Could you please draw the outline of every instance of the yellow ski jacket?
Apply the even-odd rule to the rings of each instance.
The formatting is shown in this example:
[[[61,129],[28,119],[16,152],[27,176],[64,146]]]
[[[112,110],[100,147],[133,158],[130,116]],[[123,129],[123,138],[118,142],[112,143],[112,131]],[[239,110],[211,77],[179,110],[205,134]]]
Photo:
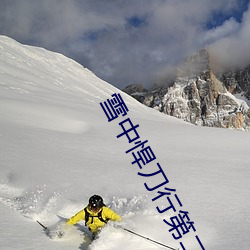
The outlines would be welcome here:
[[[121,217],[112,210],[109,208],[105,206],[103,206],[98,212],[94,212],[89,209],[88,207],[86,208],[89,215],[88,221],[85,222],[88,227],[92,233],[95,233],[96,232],[106,224],[107,223],[103,222],[109,220],[121,222]],[[83,209],[73,216],[67,221],[67,224],[69,224],[73,225],[82,220],[85,220],[85,210]],[[102,221],[98,218],[98,214],[99,214],[101,210],[101,216],[104,221]]]

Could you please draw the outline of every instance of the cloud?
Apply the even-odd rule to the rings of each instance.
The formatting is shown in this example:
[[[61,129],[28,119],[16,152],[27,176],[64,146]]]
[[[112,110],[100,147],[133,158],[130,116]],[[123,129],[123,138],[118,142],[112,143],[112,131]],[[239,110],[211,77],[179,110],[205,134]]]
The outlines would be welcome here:
[[[131,83],[142,83],[147,86],[151,85],[155,82],[164,80],[169,71],[184,58],[201,48],[212,45],[213,50],[225,57],[226,47],[230,48],[242,44],[242,54],[244,54],[243,50],[249,48],[245,40],[249,39],[249,13],[245,12],[243,19],[239,21],[238,16],[234,18],[234,12],[243,9],[238,0],[212,0],[208,1],[204,0],[199,1],[195,0],[152,0],[133,0],[129,1],[119,0],[74,0],[70,1],[64,0],[51,0],[37,1],[29,0],[15,1],[1,0],[0,5],[0,33],[7,35],[21,42],[41,46],[54,51],[60,52],[76,60],[81,63],[103,79],[121,88]],[[218,19],[220,15],[223,21],[219,24]],[[208,28],[208,24],[213,24],[213,28]]]
[[[237,24],[235,28],[232,29],[232,32],[226,32],[226,35],[221,37],[221,39],[214,39],[215,41],[210,44],[210,50],[213,54],[216,60],[219,64],[223,64],[226,67],[236,67],[234,66],[242,67],[246,66],[250,64],[250,55],[249,57],[250,45],[249,41],[250,39],[250,9],[243,14],[242,22]],[[227,23],[218,29],[224,30],[227,29]]]
[[[237,33],[240,27],[240,25],[233,17],[228,20],[227,21],[226,19],[222,25],[212,29],[204,31],[204,32],[200,39],[200,43],[203,44],[210,44],[217,41],[236,33]]]

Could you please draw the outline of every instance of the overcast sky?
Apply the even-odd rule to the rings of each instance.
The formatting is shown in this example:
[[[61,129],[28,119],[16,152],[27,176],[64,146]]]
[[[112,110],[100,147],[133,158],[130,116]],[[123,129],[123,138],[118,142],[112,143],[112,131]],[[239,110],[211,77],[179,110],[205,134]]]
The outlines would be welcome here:
[[[81,63],[84,67],[88,68],[101,78],[120,88],[132,83],[141,83],[147,86],[165,78],[169,70],[175,66],[182,60],[196,51],[205,47],[212,47],[219,59],[226,63],[250,63],[250,13],[249,0],[0,0],[0,34],[13,38],[22,43],[39,46],[61,53]]]

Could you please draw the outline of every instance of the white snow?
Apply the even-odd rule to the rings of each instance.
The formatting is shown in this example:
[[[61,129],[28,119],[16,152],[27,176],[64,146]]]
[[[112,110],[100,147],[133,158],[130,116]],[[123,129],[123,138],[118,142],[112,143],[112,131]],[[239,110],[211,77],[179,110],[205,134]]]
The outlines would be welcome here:
[[[98,239],[92,245],[85,233],[84,222],[67,230],[63,239],[50,239],[36,222],[37,219],[51,228],[64,224],[64,220],[60,220],[58,215],[67,219],[86,206],[89,196],[96,193],[103,196],[106,204],[123,217],[121,225],[142,235],[175,248],[180,248],[180,240],[188,250],[202,249],[195,238],[197,234],[206,250],[248,250],[250,245],[249,229],[250,187],[249,147],[250,139],[249,132],[195,126],[167,116],[140,104],[132,98],[97,77],[91,72],[75,62],[61,55],[39,48],[22,45],[7,37],[0,35],[0,203],[1,220],[0,249],[44,249],[135,250],[164,249],[162,247],[110,225],[103,229]],[[156,209],[156,205],[163,210],[168,205],[166,197],[153,202],[151,199],[157,196],[156,191],[148,192],[144,186],[145,182],[152,185],[163,182],[161,178],[155,177],[148,178],[139,176],[137,172],[150,173],[156,170],[156,162],[160,164],[169,180],[167,187],[175,190],[183,205],[180,209],[189,212],[190,218],[195,224],[196,232],[191,231],[178,240],[174,240],[170,232],[170,227],[162,221],[177,214],[169,210],[161,215]],[[122,131],[119,123],[126,118],[130,118],[133,124],[139,124],[138,132],[142,141],[147,140],[157,158],[140,170],[137,164],[132,165],[133,156],[124,152],[132,147],[125,136],[116,138]],[[99,103],[111,98],[113,93],[121,93],[129,111],[126,117],[119,116],[116,120],[109,123]],[[174,193],[169,197],[173,199]]]

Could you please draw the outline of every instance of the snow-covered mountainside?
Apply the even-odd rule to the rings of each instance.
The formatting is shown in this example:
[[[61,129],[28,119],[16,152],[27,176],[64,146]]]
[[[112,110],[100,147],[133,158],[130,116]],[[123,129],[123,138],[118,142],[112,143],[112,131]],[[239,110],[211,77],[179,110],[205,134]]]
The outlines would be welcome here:
[[[85,235],[86,229],[83,222],[67,230],[63,239],[49,239],[35,220],[39,220],[52,229],[65,221],[57,217],[69,218],[85,206],[90,196],[96,193],[103,196],[105,203],[124,218],[121,225],[133,231],[174,248],[181,248],[180,242],[189,250],[197,250],[202,249],[195,236],[198,236],[205,249],[216,250],[248,250],[250,245],[248,220],[250,176],[249,163],[249,148],[250,134],[242,131],[215,129],[195,126],[165,115],[140,103],[97,77],[91,72],[65,56],[39,48],[22,45],[7,37],[0,36],[0,201],[1,222],[0,248],[6,250],[21,249],[54,249],[111,250],[164,249],[158,245],[114,227],[110,224],[103,229],[98,239],[92,243]],[[137,144],[129,144],[127,136],[116,137],[123,132],[119,124],[128,116],[134,124],[140,125],[137,129],[142,141],[147,141],[155,155],[156,159],[141,168],[136,164],[131,164],[134,160],[132,153],[125,153]],[[120,93],[129,110],[126,117],[120,116],[109,123],[99,103],[110,99],[113,93]],[[163,182],[163,177],[157,176],[146,177],[138,174],[151,174],[156,171],[158,162],[170,182],[157,191],[164,192],[164,187],[174,190],[168,197],[178,209],[175,213],[172,208],[160,214],[157,209],[163,210],[169,205],[167,197],[151,201],[159,194],[155,191],[148,191],[145,187],[144,182],[151,187]],[[180,239],[175,240],[172,234],[178,235],[176,230],[164,222],[181,214],[180,210],[189,212],[190,222],[197,230],[178,228],[181,235]],[[183,207],[179,207],[174,194],[178,195]]]
[[[155,87],[148,91],[132,85],[123,90],[128,93],[147,106],[155,108],[161,112],[184,120],[193,124],[212,127],[232,128],[249,130],[250,126],[250,109],[248,104],[250,101],[248,100],[250,87],[249,69],[232,71],[225,73],[213,72],[209,51],[203,49],[186,60],[178,69],[177,76],[174,82],[170,87],[168,86]]]

